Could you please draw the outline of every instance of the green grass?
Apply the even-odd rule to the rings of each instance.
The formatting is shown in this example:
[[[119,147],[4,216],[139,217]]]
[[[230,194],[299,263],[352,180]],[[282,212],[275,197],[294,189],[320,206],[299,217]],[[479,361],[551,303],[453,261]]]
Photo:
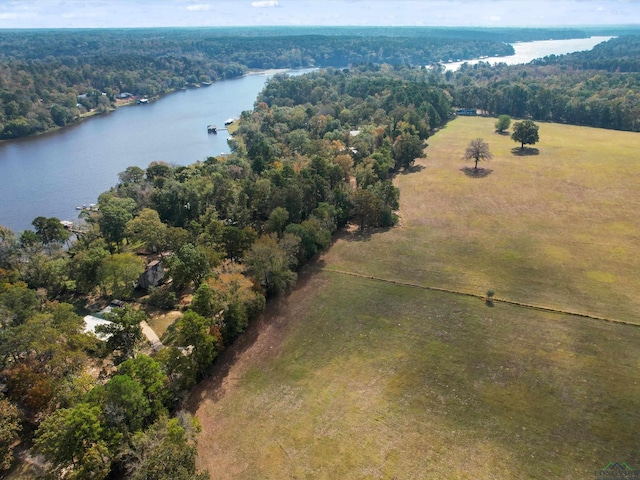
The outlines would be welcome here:
[[[284,478],[345,479],[486,478],[593,478],[593,472],[616,460],[640,467],[640,351],[640,328],[496,303],[492,309],[479,299],[344,275],[331,269],[484,295],[487,290],[495,290],[495,297],[633,322],[639,322],[640,220],[638,135],[541,123],[539,156],[513,156],[514,142],[493,133],[493,119],[459,118],[431,139],[423,170],[399,177],[402,226],[372,235],[345,235],[322,259],[323,269],[276,310],[272,322],[288,327],[259,333],[257,342],[239,356],[221,385],[217,377],[195,401],[202,426],[198,462],[216,478],[279,479]],[[469,178],[460,169],[466,165],[461,158],[469,141],[479,136],[489,142],[495,160],[479,166],[494,170],[484,178]],[[273,336],[273,345],[265,347],[259,335]]]
[[[374,236],[354,249],[347,242],[330,251],[330,264],[336,268],[481,294],[488,289],[494,290],[496,297],[639,323],[640,299],[640,236],[640,196],[637,191],[640,180],[640,135],[633,133],[540,123],[539,155],[516,157],[511,150],[518,145],[507,137],[492,133],[493,119],[459,118],[429,140],[428,159],[418,162],[425,170],[400,177],[402,227]],[[459,169],[473,166],[461,159],[468,141],[482,136],[489,144],[495,159],[480,166],[494,171],[484,178],[470,178]]]

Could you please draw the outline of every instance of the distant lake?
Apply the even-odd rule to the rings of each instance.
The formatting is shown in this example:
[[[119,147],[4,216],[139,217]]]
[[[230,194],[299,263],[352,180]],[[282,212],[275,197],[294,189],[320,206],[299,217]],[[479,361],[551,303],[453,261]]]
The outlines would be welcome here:
[[[445,70],[457,71],[463,63],[467,63],[473,65],[482,61],[494,64],[499,63],[505,63],[509,65],[522,64],[528,63],[535,59],[544,57],[550,55],[562,55],[575,52],[590,50],[598,44],[609,40],[615,37],[609,36],[593,36],[588,38],[559,40],[550,40],[527,42],[519,42],[511,44],[515,51],[515,55],[500,57],[491,57],[450,63],[444,64]]]
[[[36,216],[56,217],[62,220],[76,221],[78,212],[74,207],[97,202],[98,195],[118,183],[118,173],[133,165],[145,168],[153,161],[162,161],[173,164],[185,165],[217,155],[229,152],[227,131],[221,131],[217,134],[207,134],[207,125],[214,124],[222,128],[226,119],[238,117],[242,111],[252,109],[254,101],[266,82],[275,72],[271,71],[217,82],[209,86],[176,92],[149,104],[123,107],[112,112],[85,120],[76,125],[36,137],[0,142],[0,225],[7,226],[17,233],[32,227],[31,223]],[[288,74],[300,74],[311,70],[288,71]]]

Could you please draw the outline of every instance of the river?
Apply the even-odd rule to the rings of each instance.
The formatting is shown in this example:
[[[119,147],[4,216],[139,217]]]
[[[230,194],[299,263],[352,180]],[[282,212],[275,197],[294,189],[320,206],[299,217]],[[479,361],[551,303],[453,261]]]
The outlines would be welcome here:
[[[222,128],[226,119],[238,117],[242,111],[251,109],[258,94],[274,72],[270,71],[217,82],[210,86],[185,90],[168,95],[148,104],[123,107],[107,114],[96,116],[60,130],[35,137],[0,143],[0,225],[6,226],[17,232],[30,228],[32,220],[38,216],[56,217],[62,220],[76,221],[78,212],[74,207],[97,202],[97,196],[117,183],[119,173],[134,165],[145,168],[153,161],[184,165],[229,151],[227,143],[228,133],[223,130],[216,134],[207,134],[207,125],[214,124]],[[310,70],[297,70],[288,73],[299,74]]]
[[[78,212],[74,207],[97,202],[97,196],[117,183],[118,173],[133,165],[145,168],[154,160],[184,165],[229,151],[226,130],[215,135],[207,133],[206,125],[215,124],[221,127],[226,119],[237,117],[241,112],[252,108],[256,97],[273,71],[217,82],[210,86],[173,93],[149,104],[119,108],[113,112],[91,118],[69,127],[36,137],[0,142],[0,224],[18,232],[31,228],[31,221],[38,216],[56,217],[62,220],[76,220]],[[586,39],[540,41],[514,44],[516,55],[498,59],[510,63],[523,63],[551,54],[563,54],[581,50],[586,50],[612,37],[593,37]],[[288,73],[299,74],[310,70],[296,70]],[[446,64],[447,69],[453,69],[456,64]]]
[[[615,37],[607,36],[593,36],[588,38],[557,40],[550,40],[527,42],[519,42],[511,44],[515,51],[514,55],[499,57],[492,57],[454,62],[444,64],[445,70],[457,71],[463,63],[467,63],[471,65],[477,64],[481,61],[488,62],[492,64],[503,63],[510,65],[521,64],[526,64],[537,58],[542,58],[549,55],[561,55],[581,51],[590,50],[598,44],[609,40]]]

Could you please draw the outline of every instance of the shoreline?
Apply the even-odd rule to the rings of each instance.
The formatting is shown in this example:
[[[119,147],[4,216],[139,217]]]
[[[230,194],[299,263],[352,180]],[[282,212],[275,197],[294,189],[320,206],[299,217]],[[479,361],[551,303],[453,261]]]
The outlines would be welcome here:
[[[25,141],[29,139],[55,133],[70,127],[73,127],[91,118],[115,112],[120,108],[140,105],[139,100],[143,98],[147,98],[149,103],[155,102],[165,97],[173,94],[191,89],[200,88],[205,88],[222,81],[238,79],[250,75],[259,75],[266,76],[298,70],[307,70],[311,71],[319,69],[319,67],[308,67],[299,69],[289,68],[277,69],[249,70],[241,75],[236,76],[213,81],[206,85],[198,84],[196,86],[186,87],[171,90],[152,97],[140,96],[133,96],[125,101],[118,102],[118,100],[107,110],[102,112],[92,111],[79,115],[75,120],[63,126],[55,126],[43,131],[20,137],[14,138],[0,139],[0,144],[16,141]]]

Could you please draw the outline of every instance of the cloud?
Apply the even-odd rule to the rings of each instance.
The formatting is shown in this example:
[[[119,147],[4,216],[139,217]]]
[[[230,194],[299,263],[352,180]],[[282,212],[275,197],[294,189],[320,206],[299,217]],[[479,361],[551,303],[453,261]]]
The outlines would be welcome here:
[[[279,5],[278,0],[261,0],[259,1],[255,1],[251,3],[251,6],[257,8],[265,8],[278,7]]]
[[[187,6],[187,10],[192,11],[207,11],[211,9],[211,6],[208,4],[194,4],[196,5],[191,5]]]

